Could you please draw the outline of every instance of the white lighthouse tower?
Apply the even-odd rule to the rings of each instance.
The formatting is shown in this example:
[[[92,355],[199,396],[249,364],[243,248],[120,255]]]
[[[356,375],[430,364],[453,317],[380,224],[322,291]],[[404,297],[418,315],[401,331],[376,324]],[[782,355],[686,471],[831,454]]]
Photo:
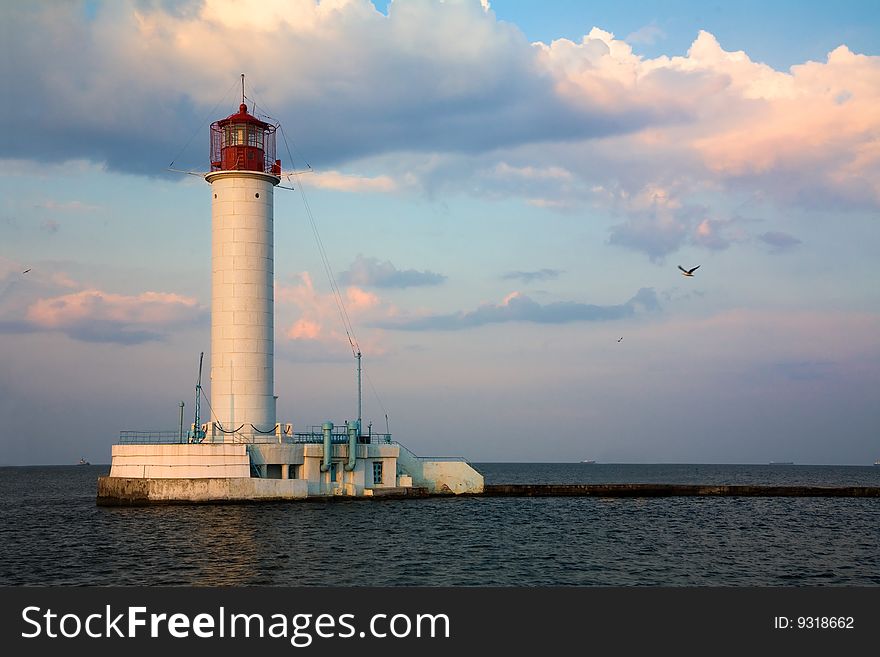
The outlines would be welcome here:
[[[274,311],[273,194],[281,174],[280,160],[275,159],[275,126],[259,120],[249,113],[243,96],[239,111],[211,125],[211,171],[204,177],[211,187],[212,207],[211,386],[211,442],[234,442],[276,432],[276,416],[273,367],[274,351]]]

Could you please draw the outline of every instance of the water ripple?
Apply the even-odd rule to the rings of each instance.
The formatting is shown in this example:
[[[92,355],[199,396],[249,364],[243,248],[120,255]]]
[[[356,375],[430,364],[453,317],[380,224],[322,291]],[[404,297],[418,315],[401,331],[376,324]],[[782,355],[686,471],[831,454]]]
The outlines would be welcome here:
[[[0,477],[0,585],[333,586],[875,586],[880,584],[879,500],[852,498],[474,498],[130,508],[96,507],[94,499],[96,480],[107,468],[75,466],[71,468],[1,468]],[[481,464],[489,482],[589,483],[596,480],[686,483],[748,483],[826,485],[878,485],[879,468],[808,468],[741,466],[618,466],[543,464]]]

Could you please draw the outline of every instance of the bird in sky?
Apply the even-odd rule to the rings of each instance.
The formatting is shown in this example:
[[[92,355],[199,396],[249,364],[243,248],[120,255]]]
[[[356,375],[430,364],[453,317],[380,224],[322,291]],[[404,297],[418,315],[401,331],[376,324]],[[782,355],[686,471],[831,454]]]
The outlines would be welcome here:
[[[21,273],[25,274],[31,271],[31,268],[29,268],[25,270]]]
[[[623,339],[623,337],[620,337],[617,341],[618,343],[622,341]]]
[[[682,272],[682,275],[685,276],[689,277],[693,277],[693,272],[701,266],[699,265],[688,270],[684,269],[680,264],[678,267]]]

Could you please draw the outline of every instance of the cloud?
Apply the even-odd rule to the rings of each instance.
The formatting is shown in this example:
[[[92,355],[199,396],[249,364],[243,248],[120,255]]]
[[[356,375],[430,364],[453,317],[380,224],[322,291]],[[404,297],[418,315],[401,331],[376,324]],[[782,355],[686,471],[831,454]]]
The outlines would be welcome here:
[[[298,361],[319,362],[340,361],[350,359],[352,347],[346,325],[342,320],[343,312],[332,292],[324,294],[317,291],[308,272],[301,272],[293,285],[276,280],[275,289],[276,315],[276,349],[279,356]],[[350,337],[358,343],[364,352],[376,356],[387,352],[387,347],[383,344],[379,332],[361,330],[369,321],[391,317],[396,313],[395,308],[372,293],[355,286],[349,286],[344,291],[343,303],[348,321],[356,333]]]
[[[321,325],[317,322],[304,318],[299,318],[290,328],[286,333],[286,337],[295,340],[315,340],[320,336],[321,330]]]
[[[412,318],[378,324],[384,328],[413,331],[432,330],[459,330],[493,324],[520,321],[544,324],[560,324],[581,321],[605,321],[623,319],[633,316],[638,310],[659,311],[660,306],[653,288],[642,288],[628,301],[620,305],[603,306],[573,302],[556,302],[543,305],[518,292],[511,293],[499,304],[485,304],[472,311]]]
[[[372,177],[341,173],[331,170],[322,172],[316,172],[312,175],[305,177],[296,176],[293,180],[294,184],[307,184],[318,188],[349,192],[369,192],[386,193],[395,191],[400,187],[390,176],[384,175]]]
[[[382,288],[402,288],[418,286],[430,286],[442,284],[448,277],[430,271],[404,270],[399,270],[389,261],[381,262],[377,259],[365,257],[358,255],[348,269],[340,273],[338,277],[340,283],[347,285],[355,285]]]
[[[492,162],[476,170],[469,176],[468,187],[472,194],[498,200],[506,199],[512,196],[524,198],[527,203],[539,207],[564,210],[571,206],[570,200],[580,185],[576,176],[565,168],[557,165],[535,166],[525,163],[512,163],[503,160],[499,162]],[[474,168],[480,166],[475,163]]]
[[[25,314],[35,298],[50,297],[79,286],[62,272],[56,272],[52,266],[42,262],[23,262],[0,256],[0,316],[5,322],[5,332],[20,332],[33,326],[25,320]]]
[[[701,213],[702,208],[687,208],[683,209],[667,209],[644,212],[633,211],[627,220],[610,228],[609,243],[645,253],[654,261],[661,261],[669,254],[679,249],[685,242],[690,232],[691,217],[697,213]]]
[[[156,174],[183,149],[225,89],[229,102],[217,110],[217,119],[236,108],[235,83],[241,70],[249,72],[249,94],[261,110],[287,123],[297,149],[319,168],[376,154],[405,151],[472,153],[521,143],[617,133],[642,125],[652,113],[651,107],[613,108],[587,102],[576,107],[555,93],[553,79],[536,67],[536,50],[513,24],[502,22],[476,2],[394,2],[384,16],[367,0],[331,2],[236,2],[208,0],[178,6],[130,1],[101,4],[91,19],[75,4],[61,7],[29,3],[4,11],[17,61],[28,65],[14,67],[11,83],[35,110],[42,129],[30,136],[12,135],[4,143],[2,157],[59,161],[81,158],[105,162],[111,169]],[[0,119],[24,118],[23,109],[0,107]],[[353,183],[333,172],[322,180],[329,185]],[[202,148],[181,155],[197,167]],[[380,177],[369,184],[388,189],[389,179]],[[221,53],[204,46],[209,43],[226,43]],[[53,58],[45,58],[46,42],[52,43]],[[279,143],[279,154],[286,159],[286,147]],[[275,74],[279,62],[286,75]]]
[[[102,163],[110,170],[156,175],[180,152],[184,167],[204,168],[204,117],[220,101],[215,119],[235,109],[238,73],[248,71],[248,93],[258,110],[281,120],[296,158],[305,153],[317,172],[301,181],[324,188],[355,192],[440,194],[451,190],[491,199],[517,198],[534,206],[571,213],[588,208],[614,223],[610,243],[640,251],[656,261],[690,243],[717,250],[742,239],[719,222],[731,219],[708,207],[706,199],[747,192],[782,206],[874,211],[880,207],[880,57],[858,54],[842,44],[821,61],[808,61],[781,72],[751,59],[747,52],[725,50],[713,34],[699,31],[685,55],[648,58],[635,54],[630,43],[647,43],[663,34],[653,23],[621,39],[596,26],[580,39],[531,43],[515,25],[499,20],[479,2],[393,1],[384,15],[368,0],[273,2],[210,0],[176,3],[131,1],[99,4],[91,17],[77,3],[13,3],[3,9],[13,59],[7,84],[29,103],[0,105],[3,124],[39,123],[38,132],[10,132],[0,146],[0,159],[48,164],[79,160]],[[632,201],[654,189],[666,190],[669,202],[661,209],[638,207]],[[290,166],[284,138],[277,154]],[[204,45],[225,43],[221,53]]]
[[[771,247],[774,252],[778,253],[790,250],[802,243],[801,240],[787,233],[773,231],[769,231],[757,236],[761,242]]]
[[[197,303],[194,299],[171,293],[147,292],[137,295],[127,295],[110,293],[95,289],[88,289],[77,292],[38,300],[28,307],[24,318],[8,326],[9,331],[15,328],[16,332],[57,331],[77,340],[92,342],[108,342],[124,344],[137,344],[142,342],[165,339],[171,329],[199,323],[207,318],[207,309]]]
[[[573,179],[572,173],[563,168],[556,166],[541,168],[530,166],[517,167],[504,162],[500,162],[490,171],[486,172],[486,176],[501,179],[513,180],[520,185],[523,181],[536,180],[559,180],[567,182]]]
[[[559,211],[566,211],[571,210],[575,207],[571,201],[555,199],[539,198],[527,198],[526,203],[535,207],[551,209]]]
[[[526,284],[536,281],[542,281],[556,279],[564,270],[560,270],[547,268],[533,271],[514,271],[508,272],[502,275],[502,279],[509,280],[520,280]]]
[[[748,235],[744,227],[750,221],[736,215],[730,218],[711,218],[712,211],[704,205],[687,204],[678,199],[676,194],[653,185],[649,186],[632,196],[624,195],[617,201],[617,207],[627,218],[624,222],[611,226],[609,243],[647,254],[652,261],[662,262],[666,256],[686,245],[692,245],[716,251],[724,250],[735,244],[747,241]]]
[[[626,36],[624,40],[629,43],[652,45],[661,40],[666,39],[666,33],[653,22],[632,32]]]
[[[50,234],[57,233],[60,228],[60,223],[54,220],[50,219],[45,219],[41,224],[41,229]]]
[[[21,262],[13,260],[0,254],[0,283],[10,281],[18,278],[25,267],[23,266]]]
[[[691,240],[695,244],[713,250],[725,250],[733,243],[745,240],[745,234],[740,224],[742,220],[736,218],[723,220],[704,218],[695,228]]]
[[[647,189],[663,188],[684,208],[705,206],[707,193],[720,200],[723,193],[750,193],[768,203],[847,210],[880,207],[880,152],[872,136],[880,126],[880,116],[875,109],[880,96],[880,58],[854,54],[844,47],[831,52],[825,62],[809,62],[782,73],[750,59],[745,52],[726,52],[711,33],[700,32],[685,57],[640,58],[633,55],[626,44],[595,28],[579,43],[559,39],[544,47],[547,65],[557,79],[557,89],[574,99],[586,96],[622,106],[651,102],[656,108],[655,120],[640,129],[583,142],[577,147],[518,148],[517,155],[535,167],[561,166],[573,175],[566,187],[545,183],[546,196],[532,188],[522,192],[522,197],[567,200],[568,205],[593,203],[596,207],[627,216],[616,228],[612,242],[641,250],[656,259],[690,242],[697,224],[679,216],[680,210],[668,207],[665,216],[646,217],[644,208],[621,207]],[[711,240],[696,238],[705,246],[716,249],[742,239],[738,234]],[[505,153],[505,161],[516,167],[518,161]]]
[[[51,281],[53,284],[63,288],[67,288],[74,289],[82,286],[74,280],[65,272],[61,271],[51,273]]]
[[[673,287],[660,291],[660,294],[666,302],[675,302],[692,299],[693,298],[701,298],[705,297],[705,292],[701,290],[691,289],[684,292],[679,286],[673,286]]]
[[[89,204],[82,201],[75,200],[69,201],[57,201],[52,198],[36,203],[34,207],[55,212],[93,212],[100,209],[100,206]]]
[[[653,312],[661,310],[657,296],[653,288],[640,288],[637,292],[626,304],[635,310],[639,308],[644,310]]]

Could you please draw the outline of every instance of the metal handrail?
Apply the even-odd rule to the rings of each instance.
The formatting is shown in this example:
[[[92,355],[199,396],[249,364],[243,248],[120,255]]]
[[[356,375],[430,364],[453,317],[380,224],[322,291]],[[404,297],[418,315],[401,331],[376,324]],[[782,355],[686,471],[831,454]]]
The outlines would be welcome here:
[[[323,442],[323,434],[319,427],[315,427],[312,431],[278,435],[270,434],[243,435],[236,433],[226,435],[231,443],[258,444],[319,444]],[[119,444],[185,444],[191,441],[187,434],[181,438],[179,430],[120,430]],[[397,443],[391,439],[391,434],[372,434],[359,437],[358,444],[379,444],[392,445]],[[347,444],[349,439],[343,424],[339,428],[335,427],[331,437],[331,444]],[[214,441],[210,438],[199,439],[198,444],[216,444],[224,442],[223,440]]]
[[[168,431],[163,430],[127,431],[120,431],[119,444],[178,444],[187,442],[187,437],[184,435],[182,440],[179,430]]]
[[[422,461],[431,461],[454,462],[467,462],[467,459],[465,457],[457,456],[418,456],[417,458]]]

